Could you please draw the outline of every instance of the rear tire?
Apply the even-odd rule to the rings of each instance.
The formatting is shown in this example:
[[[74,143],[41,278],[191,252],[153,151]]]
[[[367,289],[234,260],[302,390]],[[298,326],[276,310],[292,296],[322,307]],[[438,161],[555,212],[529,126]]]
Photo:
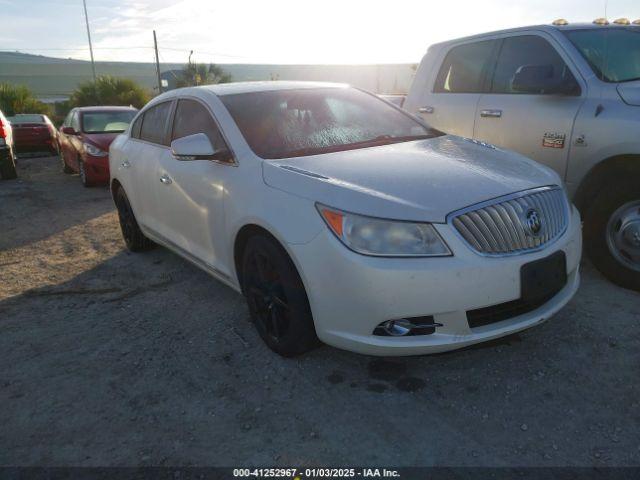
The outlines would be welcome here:
[[[296,356],[315,348],[319,343],[316,333],[307,295],[297,270],[285,250],[273,239],[265,235],[256,235],[249,239],[244,250],[242,265],[243,292],[247,300],[251,318],[259,334],[270,349],[284,357]]]
[[[128,249],[133,252],[137,252],[149,250],[155,245],[151,240],[146,237],[139,227],[127,196],[123,188],[119,188],[116,193],[115,197],[115,201],[118,212],[120,226],[125,243]]]
[[[612,282],[624,288],[640,291],[640,185],[629,182],[624,182],[604,188],[597,196],[586,212],[584,222],[584,235],[587,254],[596,267]]]
[[[5,180],[13,179],[17,179],[17,173],[16,166],[15,157],[12,150],[9,150],[7,155],[5,159],[0,159],[0,177]]]

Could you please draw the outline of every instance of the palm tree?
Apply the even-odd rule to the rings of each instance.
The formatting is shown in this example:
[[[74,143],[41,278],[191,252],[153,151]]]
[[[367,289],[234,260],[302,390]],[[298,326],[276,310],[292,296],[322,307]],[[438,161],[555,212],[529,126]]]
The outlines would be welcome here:
[[[0,83],[0,109],[6,115],[10,116],[21,113],[37,113],[51,115],[51,107],[37,100],[31,91],[25,85],[15,85],[7,83]]]
[[[187,63],[182,70],[181,77],[176,81],[177,87],[182,87],[204,85],[223,83],[228,83],[232,81],[232,77],[229,73],[225,72],[223,68],[215,64],[205,64]]]
[[[130,105],[139,108],[143,107],[151,98],[150,94],[138,84],[129,79],[118,78],[109,76],[100,76],[95,82],[89,81],[80,84],[74,91],[71,96],[70,103],[72,107],[102,105],[129,106]]]

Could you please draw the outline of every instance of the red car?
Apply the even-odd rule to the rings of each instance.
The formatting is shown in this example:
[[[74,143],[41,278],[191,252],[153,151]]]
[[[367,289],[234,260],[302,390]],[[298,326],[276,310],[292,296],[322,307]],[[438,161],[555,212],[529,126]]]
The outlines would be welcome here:
[[[64,173],[78,173],[84,186],[90,186],[98,184],[108,184],[110,176],[108,154],[110,144],[118,134],[124,132],[138,111],[132,107],[117,107],[79,107],[71,110],[60,128],[59,141],[59,147]]]
[[[46,115],[38,114],[18,114],[6,118],[12,125],[14,141],[14,147],[17,154],[29,152],[48,152],[53,155],[57,155],[57,132],[52,122]]]

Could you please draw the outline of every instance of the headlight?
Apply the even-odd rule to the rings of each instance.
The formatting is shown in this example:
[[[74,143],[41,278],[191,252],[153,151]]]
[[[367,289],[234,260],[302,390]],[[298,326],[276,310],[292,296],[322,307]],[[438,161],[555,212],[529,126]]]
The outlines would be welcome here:
[[[330,229],[345,246],[358,253],[366,255],[399,257],[406,256],[451,256],[451,252],[436,230],[431,224],[389,220],[353,214],[341,211],[321,205],[317,205],[318,210]]]
[[[86,152],[90,155],[100,157],[107,156],[109,152],[106,152],[93,145],[88,143],[84,143],[83,145]]]

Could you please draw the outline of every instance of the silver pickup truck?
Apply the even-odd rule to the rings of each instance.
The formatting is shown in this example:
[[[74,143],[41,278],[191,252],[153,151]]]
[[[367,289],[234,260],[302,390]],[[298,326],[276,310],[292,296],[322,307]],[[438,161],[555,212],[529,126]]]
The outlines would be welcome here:
[[[521,153],[557,171],[565,181],[567,189],[583,217],[586,251],[595,265],[612,281],[626,288],[640,290],[640,21],[617,20],[611,24],[603,18],[589,24],[571,24],[561,19],[552,24],[506,30],[445,42],[431,46],[421,62],[403,108],[420,117],[430,125],[445,132],[472,138]]]

